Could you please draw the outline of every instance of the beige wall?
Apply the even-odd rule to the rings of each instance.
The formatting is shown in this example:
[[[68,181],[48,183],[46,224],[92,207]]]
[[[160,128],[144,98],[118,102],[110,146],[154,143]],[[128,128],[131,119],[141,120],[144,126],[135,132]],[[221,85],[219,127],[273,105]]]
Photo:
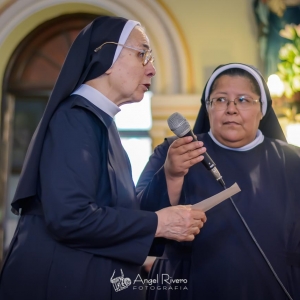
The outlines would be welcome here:
[[[217,65],[232,62],[241,62],[254,65],[259,67],[257,39],[257,28],[255,22],[252,6],[252,1],[248,0],[157,0],[160,4],[173,18],[174,23],[178,26],[183,36],[189,51],[193,75],[193,92],[197,93],[201,93],[208,76]]]

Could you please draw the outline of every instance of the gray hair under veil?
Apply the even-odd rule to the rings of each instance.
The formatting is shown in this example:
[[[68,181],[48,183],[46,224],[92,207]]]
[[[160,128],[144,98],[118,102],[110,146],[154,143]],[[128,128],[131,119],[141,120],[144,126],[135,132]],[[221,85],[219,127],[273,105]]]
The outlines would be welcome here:
[[[201,106],[193,129],[195,134],[205,133],[210,130],[210,125],[207,111],[206,106],[206,101],[211,89],[215,79],[219,76],[226,70],[234,68],[239,68],[244,70],[251,74],[258,84],[260,88],[262,105],[263,117],[259,124],[259,128],[264,136],[271,138],[278,139],[286,142],[286,139],[278,120],[276,115],[272,107],[272,101],[269,90],[265,81],[260,73],[257,69],[252,66],[244,64],[238,63],[229,63],[231,64],[221,65],[215,69],[207,83],[204,89],[201,100]]]

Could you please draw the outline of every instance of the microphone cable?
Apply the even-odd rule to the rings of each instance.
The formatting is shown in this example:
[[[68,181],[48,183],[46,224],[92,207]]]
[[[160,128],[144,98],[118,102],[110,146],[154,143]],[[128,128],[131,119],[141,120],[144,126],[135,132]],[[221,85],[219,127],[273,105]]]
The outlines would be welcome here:
[[[255,244],[258,249],[263,257],[265,261],[269,267],[274,276],[286,295],[290,300],[294,300],[293,299],[283,284],[273,267],[266,255],[260,246],[251,230],[248,225],[246,221],[240,212],[233,200],[231,196],[230,198],[231,202],[240,218],[248,232]],[[224,183],[224,189],[226,189],[226,185]]]

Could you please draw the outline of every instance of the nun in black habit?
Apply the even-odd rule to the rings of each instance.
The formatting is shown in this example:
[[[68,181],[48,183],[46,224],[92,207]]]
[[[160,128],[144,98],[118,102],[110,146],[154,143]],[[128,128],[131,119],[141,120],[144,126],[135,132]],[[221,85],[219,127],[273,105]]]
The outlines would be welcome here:
[[[150,273],[149,278],[171,277],[180,281],[161,280],[154,288],[148,290],[148,299],[251,300],[267,300],[300,299],[300,149],[287,143],[271,105],[272,101],[266,83],[258,71],[251,66],[237,63],[219,66],[213,73],[207,83],[202,96],[200,110],[194,128],[194,132],[204,145],[222,175],[227,187],[237,182],[242,191],[232,197],[234,204],[228,199],[206,212],[207,221],[204,227],[194,241],[181,243],[174,241],[166,242],[164,254],[157,258]],[[179,166],[179,154],[174,158],[175,149],[181,148],[173,145],[179,140],[187,140],[181,143],[183,147],[192,141],[187,138],[172,137],[167,139],[156,148],[144,170],[137,185],[142,209],[154,210],[176,204],[171,198],[168,183],[166,178],[171,164],[174,170],[177,158],[177,171],[182,171]],[[193,204],[212,196],[222,191],[222,187],[206,169],[203,164],[195,163],[185,173],[177,200],[178,204]]]
[[[178,210],[162,210],[156,213],[139,210],[128,157],[122,146],[113,118],[123,103],[140,101],[150,85],[155,72],[149,41],[143,29],[138,22],[115,17],[100,17],[84,28],[75,40],[68,54],[50,98],[44,114],[30,144],[12,206],[14,212],[21,215],[17,228],[2,269],[0,281],[0,299],[11,300],[65,300],[142,299],[143,292],[134,281],[150,250],[154,237],[165,237],[177,240],[192,240],[203,224],[205,217],[204,213],[199,211],[195,214],[189,207],[183,206]],[[169,235],[165,219],[171,216],[177,229],[179,217],[184,217],[188,221],[182,224],[181,228]]]

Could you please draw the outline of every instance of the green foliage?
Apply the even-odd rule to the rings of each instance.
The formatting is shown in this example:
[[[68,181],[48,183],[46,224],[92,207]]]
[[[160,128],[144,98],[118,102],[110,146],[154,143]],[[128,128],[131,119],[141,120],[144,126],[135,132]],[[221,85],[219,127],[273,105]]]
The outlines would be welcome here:
[[[279,32],[280,35],[285,38],[290,40],[291,42],[287,43],[280,48],[279,53],[279,58],[281,62],[278,65],[278,70],[277,74],[281,79],[284,83],[285,89],[284,93],[287,98],[291,98],[295,93],[300,92],[300,25],[289,24],[291,25],[286,25],[284,29]]]

